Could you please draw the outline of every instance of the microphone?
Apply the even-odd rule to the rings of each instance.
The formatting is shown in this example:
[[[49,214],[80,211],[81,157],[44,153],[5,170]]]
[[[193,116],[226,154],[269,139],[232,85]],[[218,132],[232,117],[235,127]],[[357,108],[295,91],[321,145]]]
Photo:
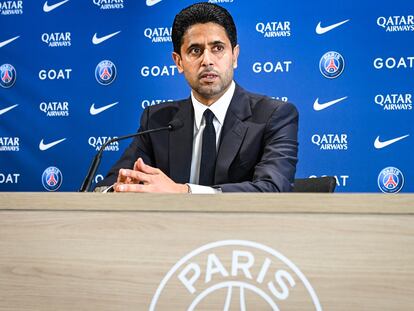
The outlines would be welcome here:
[[[98,152],[95,156],[90,166],[87,174],[78,192],[89,192],[92,181],[92,179],[96,172],[100,164],[103,152],[108,145],[115,142],[130,138],[156,132],[168,130],[169,131],[175,130],[180,128],[185,124],[179,119],[173,119],[167,126],[135,133],[110,139],[103,144]]]

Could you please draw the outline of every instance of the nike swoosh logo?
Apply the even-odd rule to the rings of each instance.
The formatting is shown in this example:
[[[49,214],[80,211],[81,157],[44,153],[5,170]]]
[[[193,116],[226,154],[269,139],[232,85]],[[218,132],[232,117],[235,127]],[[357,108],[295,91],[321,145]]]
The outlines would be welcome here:
[[[322,27],[321,24],[321,22],[318,23],[316,27],[316,33],[320,35],[330,31],[342,25],[343,24],[347,23],[350,19],[348,19],[343,21],[326,27]]]
[[[16,104],[11,106],[10,106],[6,108],[0,110],[0,115],[1,115],[9,111],[18,106],[18,104]]]
[[[90,114],[92,115],[96,115],[114,106],[118,104],[120,102],[116,102],[99,108],[95,108],[95,104],[93,103],[90,108]]]
[[[152,6],[162,1],[163,0],[146,0],[146,5],[148,6]]]
[[[15,40],[21,36],[16,36],[16,37],[6,40],[2,42],[0,42],[0,48],[4,47],[5,46]]]
[[[374,143],[374,147],[377,149],[381,149],[388,146],[405,138],[409,136],[409,134],[389,140],[381,142],[379,139],[379,135],[376,139]]]
[[[120,33],[122,31],[119,31],[115,32],[111,34],[104,36],[100,38],[97,37],[97,33],[95,33],[92,39],[93,44],[97,45],[98,44],[102,43],[103,42]]]
[[[65,138],[49,143],[45,144],[43,139],[42,139],[39,144],[39,148],[42,152],[43,151],[47,150],[62,142],[66,140],[66,138]]]
[[[43,11],[47,13],[48,12],[52,11],[62,5],[69,1],[70,0],[66,0],[62,1],[52,5],[48,5],[48,1],[45,2],[43,7]]]
[[[337,103],[346,99],[348,97],[346,96],[335,100],[334,100],[324,103],[320,104],[319,102],[319,98],[316,99],[313,105],[313,109],[316,111],[319,111],[324,109]]]

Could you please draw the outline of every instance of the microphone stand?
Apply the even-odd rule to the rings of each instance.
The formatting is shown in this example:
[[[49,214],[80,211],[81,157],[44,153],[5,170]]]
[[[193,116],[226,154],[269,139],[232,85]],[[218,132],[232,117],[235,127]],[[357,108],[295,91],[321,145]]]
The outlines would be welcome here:
[[[155,129],[152,129],[123,136],[113,138],[107,141],[103,144],[98,152],[95,156],[90,166],[87,174],[78,192],[89,192],[93,177],[94,177],[97,170],[100,164],[103,152],[108,145],[115,142],[133,137],[165,130],[173,130],[175,125],[172,121],[168,126]]]

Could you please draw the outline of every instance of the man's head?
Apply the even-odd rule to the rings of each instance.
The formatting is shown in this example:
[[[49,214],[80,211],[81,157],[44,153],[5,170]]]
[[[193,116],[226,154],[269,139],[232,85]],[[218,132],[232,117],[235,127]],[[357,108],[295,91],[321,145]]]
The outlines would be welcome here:
[[[222,26],[225,30],[232,47],[233,49],[237,44],[237,33],[235,24],[231,15],[227,10],[217,5],[209,3],[196,3],[184,9],[177,14],[174,20],[172,30],[172,39],[174,50],[179,55],[184,35],[188,28],[196,24],[203,24],[211,22]]]
[[[194,96],[203,104],[210,105],[223,95],[230,85],[233,78],[233,69],[237,67],[237,60],[239,52],[239,47],[237,44],[237,35],[235,25],[231,16],[228,11],[221,7],[213,4],[205,3],[197,3],[181,11],[175,18],[172,31],[172,38],[174,47],[173,58],[180,73],[184,73],[185,77],[193,91]]]

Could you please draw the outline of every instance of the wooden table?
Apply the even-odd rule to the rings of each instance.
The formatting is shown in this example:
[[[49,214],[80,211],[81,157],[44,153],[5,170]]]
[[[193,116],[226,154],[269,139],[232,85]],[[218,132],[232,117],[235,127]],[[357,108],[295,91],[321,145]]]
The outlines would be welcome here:
[[[414,195],[346,194],[232,194],[210,195],[155,195],[83,193],[0,193],[0,310],[244,310],[392,310],[414,310]]]

